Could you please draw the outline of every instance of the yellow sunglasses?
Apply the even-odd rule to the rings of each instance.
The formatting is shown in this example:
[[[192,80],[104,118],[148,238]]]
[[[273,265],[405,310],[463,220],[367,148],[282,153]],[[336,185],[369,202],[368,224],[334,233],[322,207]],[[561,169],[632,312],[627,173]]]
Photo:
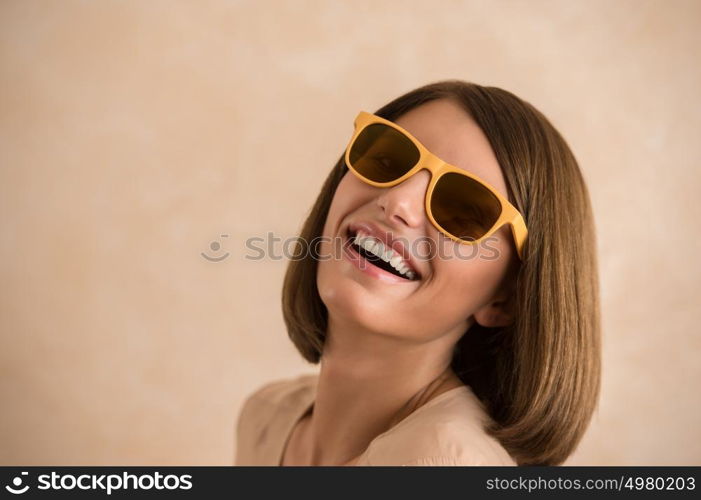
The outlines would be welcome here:
[[[345,161],[350,170],[361,180],[375,187],[391,187],[400,183],[424,168],[430,170],[431,176],[425,198],[425,209],[429,219],[437,229],[452,239],[461,243],[476,244],[488,237],[505,224],[510,224],[518,255],[522,259],[522,252],[527,236],[527,228],[521,213],[493,187],[475,175],[445,162],[432,153],[408,132],[394,123],[376,115],[361,111],[354,121],[355,131],[345,151]]]

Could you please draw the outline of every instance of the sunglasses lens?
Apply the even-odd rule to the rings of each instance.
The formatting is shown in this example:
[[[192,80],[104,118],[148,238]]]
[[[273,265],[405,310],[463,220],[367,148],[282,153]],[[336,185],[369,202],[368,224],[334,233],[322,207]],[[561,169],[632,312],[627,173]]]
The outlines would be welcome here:
[[[404,135],[395,129],[384,124],[375,123],[364,128],[353,143],[349,152],[350,165],[361,175],[372,181],[380,183],[393,181],[405,174],[419,161],[420,153],[416,146]]]
[[[501,204],[494,194],[485,186],[477,181],[454,172],[449,172],[439,178],[434,189],[431,201],[431,211],[436,222],[447,232],[459,238],[467,240],[474,240],[478,239],[488,232],[497,220],[501,212]]]

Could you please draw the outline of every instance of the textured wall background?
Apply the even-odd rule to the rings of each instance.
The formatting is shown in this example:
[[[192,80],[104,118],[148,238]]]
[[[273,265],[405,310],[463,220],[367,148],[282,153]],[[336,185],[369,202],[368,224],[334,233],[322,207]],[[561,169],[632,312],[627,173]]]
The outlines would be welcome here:
[[[243,397],[266,381],[316,369],[302,361],[285,336],[279,300],[285,260],[247,261],[244,239],[272,232],[281,239],[295,235],[325,176],[346,145],[358,109],[372,110],[411,88],[439,79],[458,78],[508,89],[541,109],[570,142],[590,186],[599,236],[605,366],[601,402],[586,438],[567,464],[701,464],[701,343],[699,203],[701,146],[701,70],[699,62],[701,3],[694,1],[267,1],[3,1],[0,5],[0,389],[0,464],[231,464],[234,451],[234,423]],[[216,264],[200,253],[229,257]]]

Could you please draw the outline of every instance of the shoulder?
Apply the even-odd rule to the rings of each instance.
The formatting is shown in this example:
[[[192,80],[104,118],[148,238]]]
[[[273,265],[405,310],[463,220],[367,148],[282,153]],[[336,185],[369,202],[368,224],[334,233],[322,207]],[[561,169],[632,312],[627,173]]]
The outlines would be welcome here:
[[[243,403],[239,414],[238,423],[238,427],[246,423],[246,420],[254,417],[257,422],[261,422],[265,420],[260,418],[270,414],[271,408],[281,408],[292,407],[296,408],[300,398],[308,395],[314,388],[316,383],[317,375],[313,374],[307,374],[294,377],[276,380],[265,384],[247,396]]]
[[[368,465],[466,465],[518,465],[498,441],[487,433],[484,427],[492,422],[482,403],[467,385],[442,394],[419,409],[373,441],[367,451],[366,460]]]
[[[260,404],[285,405],[289,404],[296,394],[306,393],[316,385],[317,374],[305,374],[289,378],[281,379],[266,383],[250,394],[244,402],[244,407]]]
[[[276,459],[277,449],[284,439],[288,424],[298,411],[307,404],[313,396],[316,386],[317,375],[311,374],[307,374],[294,377],[272,381],[261,386],[246,397],[241,407],[235,424],[236,446],[236,465],[269,465],[268,461]]]

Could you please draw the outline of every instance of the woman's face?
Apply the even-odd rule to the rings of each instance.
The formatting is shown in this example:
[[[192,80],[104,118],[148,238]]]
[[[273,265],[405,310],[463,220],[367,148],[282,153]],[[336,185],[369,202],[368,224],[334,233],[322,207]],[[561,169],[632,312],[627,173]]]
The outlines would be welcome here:
[[[430,222],[425,211],[425,196],[430,178],[430,172],[424,169],[392,188],[377,188],[363,182],[350,172],[343,177],[334,195],[323,231],[323,238],[319,248],[323,258],[318,262],[317,285],[322,300],[336,321],[348,321],[368,331],[420,341],[427,341],[446,335],[454,335],[456,340],[475,321],[486,326],[502,326],[511,320],[501,301],[505,297],[501,289],[510,261],[516,257],[508,224],[503,226],[483,245],[463,245],[443,236]],[[456,104],[448,100],[434,100],[411,110],[395,121],[438,157],[485,180],[507,197],[506,184],[489,142],[475,122]],[[373,228],[402,241],[419,276],[417,280],[407,280],[376,267],[354,253],[340,250],[339,241],[348,246],[349,230],[360,226]]]

